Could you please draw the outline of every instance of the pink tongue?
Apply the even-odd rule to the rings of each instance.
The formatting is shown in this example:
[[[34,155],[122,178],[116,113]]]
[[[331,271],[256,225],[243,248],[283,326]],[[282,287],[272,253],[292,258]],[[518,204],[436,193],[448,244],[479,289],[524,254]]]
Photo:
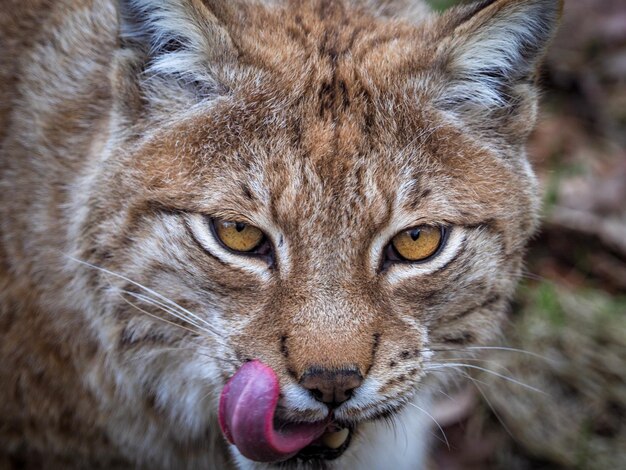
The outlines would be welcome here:
[[[242,455],[253,461],[264,462],[275,462],[284,460],[294,455],[323,434],[327,421],[311,423],[282,425],[280,429],[274,429],[274,415],[279,396],[279,384],[275,372],[268,366],[257,360],[246,363],[238,370],[225,386],[220,397],[219,412],[219,422],[222,430],[228,441],[236,446]]]

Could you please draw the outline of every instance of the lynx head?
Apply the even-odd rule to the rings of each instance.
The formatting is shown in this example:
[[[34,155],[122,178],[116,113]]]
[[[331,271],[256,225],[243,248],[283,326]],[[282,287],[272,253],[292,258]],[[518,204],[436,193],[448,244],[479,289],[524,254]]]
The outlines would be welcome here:
[[[558,20],[561,4],[558,0],[490,0],[451,10],[444,14],[403,18],[402,12],[355,1],[312,1],[122,0],[120,4],[120,44],[112,74],[115,102],[103,163],[91,181],[88,212],[75,256],[103,269],[84,269],[97,293],[90,317],[99,324],[114,374],[133,386],[137,415],[148,416],[159,431],[182,443],[201,440],[216,427],[217,400],[228,378],[245,362],[256,358],[272,368],[280,381],[279,421],[310,422],[331,418],[336,425],[357,431],[362,422],[395,415],[422,385],[432,349],[490,343],[497,334],[521,268],[523,250],[537,223],[537,185],[525,155],[524,143],[536,120],[536,68]]]

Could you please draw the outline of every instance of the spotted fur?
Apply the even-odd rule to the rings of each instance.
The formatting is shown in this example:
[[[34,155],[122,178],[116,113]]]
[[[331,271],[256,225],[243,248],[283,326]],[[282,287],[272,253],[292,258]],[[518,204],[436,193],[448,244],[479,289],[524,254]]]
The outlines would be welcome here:
[[[419,1],[296,0],[1,0],[0,23],[0,463],[29,468],[261,468],[227,447],[216,424],[217,398],[227,379],[246,359],[259,358],[278,372],[282,393],[280,413],[288,419],[316,420],[327,412],[298,382],[308,367],[355,368],[366,378],[350,400],[336,410],[336,420],[357,426],[352,445],[340,459],[319,465],[325,468],[421,468],[425,443],[426,371],[431,349],[444,346],[490,344],[498,334],[520,271],[525,244],[537,226],[537,184],[525,156],[524,143],[536,120],[536,67],[556,25],[561,5],[558,0],[490,0],[434,15]],[[434,260],[418,264],[382,264],[384,248],[398,231],[421,224],[442,224],[452,228],[445,248]],[[264,230],[273,245],[275,261],[235,255],[216,242],[207,227],[208,216],[247,222]],[[383,418],[401,423],[396,433],[384,425]]]

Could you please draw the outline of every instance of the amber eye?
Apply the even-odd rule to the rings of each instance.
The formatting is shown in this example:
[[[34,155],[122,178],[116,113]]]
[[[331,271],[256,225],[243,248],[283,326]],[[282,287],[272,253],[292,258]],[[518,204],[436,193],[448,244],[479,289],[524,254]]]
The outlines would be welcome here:
[[[233,251],[247,253],[252,252],[261,247],[265,240],[265,236],[261,230],[253,226],[240,222],[231,222],[218,219],[213,219],[213,225],[216,235],[225,246]]]
[[[408,261],[412,262],[423,261],[434,255],[439,249],[442,244],[444,237],[444,231],[441,227],[425,226],[419,226],[399,233],[392,239],[391,244],[393,250],[398,256],[400,260]]]

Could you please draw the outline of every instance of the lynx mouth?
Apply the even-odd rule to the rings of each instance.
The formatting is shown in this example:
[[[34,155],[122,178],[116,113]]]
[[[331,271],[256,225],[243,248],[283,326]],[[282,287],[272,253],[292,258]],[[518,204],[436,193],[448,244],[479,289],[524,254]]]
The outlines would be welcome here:
[[[251,460],[270,463],[287,461],[292,459],[307,460],[319,459],[330,460],[335,459],[342,455],[350,444],[353,428],[340,426],[330,415],[323,421],[296,423],[285,421],[275,415],[280,392],[278,378],[272,369],[259,361],[250,361],[243,365],[228,382],[222,391],[219,408],[219,422],[224,435],[231,444],[235,445],[241,454]]]
[[[344,428],[338,429],[331,425],[321,437],[297,453],[291,460],[309,461],[318,460],[333,460],[339,458],[349,448],[352,438],[354,432],[354,428]]]

